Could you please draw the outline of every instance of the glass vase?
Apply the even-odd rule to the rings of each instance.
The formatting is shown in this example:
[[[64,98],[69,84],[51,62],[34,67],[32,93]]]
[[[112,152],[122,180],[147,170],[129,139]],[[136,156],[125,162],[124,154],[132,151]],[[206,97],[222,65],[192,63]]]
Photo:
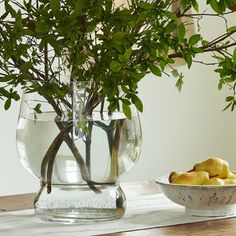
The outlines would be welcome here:
[[[124,215],[126,204],[125,195],[119,184],[120,176],[129,171],[135,164],[140,154],[142,143],[142,136],[139,117],[136,109],[132,110],[132,117],[129,121],[121,111],[111,112],[107,109],[106,101],[92,103],[92,89],[91,84],[80,82],[74,82],[71,93],[65,97],[52,100],[33,92],[25,92],[22,97],[21,105],[17,129],[17,148],[20,159],[24,166],[34,175],[38,177],[41,183],[41,187],[34,200],[35,214],[43,220],[69,223],[99,220],[108,220],[120,218]]]

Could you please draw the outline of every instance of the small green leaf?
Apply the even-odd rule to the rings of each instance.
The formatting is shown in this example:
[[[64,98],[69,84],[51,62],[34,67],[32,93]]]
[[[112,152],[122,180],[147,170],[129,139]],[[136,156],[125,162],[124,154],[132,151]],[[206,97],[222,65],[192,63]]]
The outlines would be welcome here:
[[[235,47],[233,54],[233,63],[236,64],[236,49]]]
[[[231,77],[228,77],[224,78],[224,81],[227,83],[231,83],[235,81],[235,78]]]
[[[130,106],[123,102],[122,107],[123,107],[123,111],[126,117],[130,120],[131,120],[132,115]]]
[[[160,77],[162,74],[160,68],[154,64],[151,64],[150,62],[149,67],[150,71],[155,75]]]
[[[138,7],[143,8],[141,9],[149,10],[154,8],[154,5],[150,3],[141,1],[142,2],[138,3]]]
[[[11,79],[15,79],[11,76],[7,75],[5,76],[4,76],[0,78],[0,82],[7,82],[13,80]]]
[[[227,32],[231,32],[236,31],[236,26],[231,26],[233,27],[229,27],[227,30]]]
[[[186,32],[185,27],[183,23],[182,23],[178,25],[178,37],[180,42],[182,42],[184,38]]]
[[[176,78],[180,75],[179,74],[178,70],[174,69],[171,71],[171,72],[174,77]]]
[[[128,34],[126,32],[118,31],[119,32],[115,32],[112,36],[112,39],[115,40],[121,40]]]
[[[172,12],[168,11],[164,11],[164,15],[168,18],[172,20],[176,20],[177,18],[176,14]]]
[[[4,108],[6,110],[8,110],[10,108],[11,104],[11,99],[9,98],[5,101]]]
[[[180,13],[182,14],[185,10],[187,6],[187,0],[181,0],[180,5]]]
[[[50,4],[51,8],[55,15],[56,14],[59,12],[60,12],[60,0],[50,0]]]
[[[225,80],[221,79],[218,84],[218,90],[221,90],[224,84],[224,81]]]
[[[192,46],[198,43],[201,39],[201,35],[199,34],[195,34],[191,36],[188,43],[189,43],[190,46]]]
[[[110,65],[110,67],[111,71],[115,72],[119,72],[121,70],[122,66],[118,61],[112,61]]]
[[[37,104],[34,109],[35,112],[39,114],[41,114],[42,113],[41,108],[41,104]]]
[[[128,50],[125,50],[127,51],[123,54],[118,55],[118,60],[122,63],[127,63],[128,62],[130,58],[132,53],[132,49],[130,47]]]
[[[196,0],[192,0],[193,7],[196,12],[199,12],[199,6],[197,1]]]
[[[233,100],[235,98],[233,96],[230,96],[226,97],[225,101],[226,99],[226,102],[229,102]]]
[[[171,33],[175,30],[177,26],[175,26],[177,25],[171,22],[169,23],[168,23],[165,29],[165,32],[166,34]]]
[[[184,56],[184,58],[187,63],[188,68],[190,68],[192,64],[192,57],[190,53],[186,53]]]
[[[20,68],[23,73],[29,72],[27,71],[32,68],[32,63],[33,62],[29,61],[24,63],[20,66],[22,67]]]
[[[11,98],[15,100],[16,101],[20,100],[20,97],[16,91],[11,93]]]
[[[134,95],[132,98],[133,102],[134,102],[135,106],[136,107],[138,111],[143,112],[143,106],[142,102],[138,96]]]
[[[132,52],[132,48],[130,48],[127,50],[126,51],[124,55],[124,57],[126,60],[130,59]]]
[[[219,14],[223,14],[223,12],[222,5],[215,0],[211,0],[210,3],[211,6],[214,11]]]
[[[202,46],[204,46],[210,43],[206,40],[202,40],[201,42]]]
[[[175,86],[177,87],[179,92],[181,92],[183,84],[183,79],[181,78],[180,77],[177,81]]]

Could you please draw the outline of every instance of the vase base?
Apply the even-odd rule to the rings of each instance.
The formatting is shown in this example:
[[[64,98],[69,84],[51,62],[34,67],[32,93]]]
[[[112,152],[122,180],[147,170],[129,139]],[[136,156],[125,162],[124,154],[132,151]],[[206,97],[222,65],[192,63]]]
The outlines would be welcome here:
[[[74,223],[83,223],[94,221],[102,221],[118,219],[124,215],[126,202],[125,196],[122,190],[119,185],[106,185],[96,186],[100,191],[100,193],[96,193],[91,190],[88,186],[63,186],[53,185],[52,187],[52,191],[49,195],[44,191],[35,205],[35,212],[37,216],[41,219],[45,221],[51,221],[71,224]]]
[[[97,209],[84,208],[80,209],[71,209],[71,212],[69,212],[69,209],[49,209],[45,210],[41,209],[39,210],[35,210],[36,215],[42,220],[46,221],[61,222],[59,223],[72,224],[76,223],[79,224],[83,224],[92,222],[97,221],[104,221],[113,220],[121,218],[124,214],[124,210],[122,209],[110,210],[112,209]]]

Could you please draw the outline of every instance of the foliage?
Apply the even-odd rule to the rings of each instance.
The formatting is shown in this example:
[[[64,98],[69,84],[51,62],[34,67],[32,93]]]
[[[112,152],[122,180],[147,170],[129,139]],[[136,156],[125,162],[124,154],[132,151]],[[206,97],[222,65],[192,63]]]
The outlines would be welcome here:
[[[122,106],[128,118],[130,115],[130,105],[134,103],[139,111],[143,110],[142,102],[138,96],[138,83],[146,74],[150,72],[159,77],[171,68],[172,74],[177,80],[176,86],[180,91],[183,83],[183,75],[173,68],[176,58],[183,58],[190,69],[196,55],[211,51],[218,67],[215,71],[220,74],[219,89],[224,85],[229,85],[234,93],[226,99],[233,110],[236,103],[235,91],[236,83],[236,51],[230,52],[227,48],[235,48],[236,41],[232,38],[236,31],[236,26],[226,27],[225,31],[215,39],[210,41],[204,39],[200,31],[189,38],[186,37],[186,22],[179,23],[178,19],[182,17],[201,19],[207,16],[224,18],[224,14],[234,13],[230,9],[236,4],[236,0],[207,0],[206,2],[215,12],[211,14],[199,13],[198,0],[181,0],[178,9],[173,13],[171,6],[174,0],[130,0],[118,6],[114,0],[27,0],[20,1],[10,0],[0,0],[0,6],[4,11],[0,18],[0,98],[5,100],[5,110],[9,109],[12,100],[16,100],[20,98],[17,87],[26,88],[28,92],[36,91],[47,99],[52,106],[57,110],[55,104],[64,99],[66,95],[70,93],[70,83],[62,79],[64,71],[69,71],[71,80],[91,81],[91,90],[90,111],[106,99],[109,101],[109,111],[119,110]],[[40,112],[40,107],[35,107],[36,111]],[[192,13],[187,12],[192,7]]]

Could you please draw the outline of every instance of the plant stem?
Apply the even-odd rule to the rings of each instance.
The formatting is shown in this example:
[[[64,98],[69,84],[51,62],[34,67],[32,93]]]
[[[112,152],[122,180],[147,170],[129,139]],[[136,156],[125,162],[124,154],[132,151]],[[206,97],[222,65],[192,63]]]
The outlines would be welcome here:
[[[117,120],[116,130],[113,138],[112,145],[111,163],[110,170],[110,178],[112,182],[116,182],[116,181],[118,177],[119,171],[118,166],[119,168],[118,161],[119,148],[121,137],[122,137],[122,133],[121,132],[123,127],[125,123],[125,119],[121,119],[123,120]]]
[[[53,141],[46,153],[41,164],[41,175],[42,181],[47,183],[47,192],[50,193],[51,191],[51,182],[53,170],[54,160],[55,162],[56,155],[64,139],[68,134],[71,128],[71,124],[66,125],[68,126],[63,127],[63,128]],[[47,176],[46,178],[46,174],[47,172]]]
[[[90,121],[88,121],[88,134],[86,136],[86,144],[85,142],[86,148],[86,165],[91,176],[91,147],[92,135],[93,123]]]

